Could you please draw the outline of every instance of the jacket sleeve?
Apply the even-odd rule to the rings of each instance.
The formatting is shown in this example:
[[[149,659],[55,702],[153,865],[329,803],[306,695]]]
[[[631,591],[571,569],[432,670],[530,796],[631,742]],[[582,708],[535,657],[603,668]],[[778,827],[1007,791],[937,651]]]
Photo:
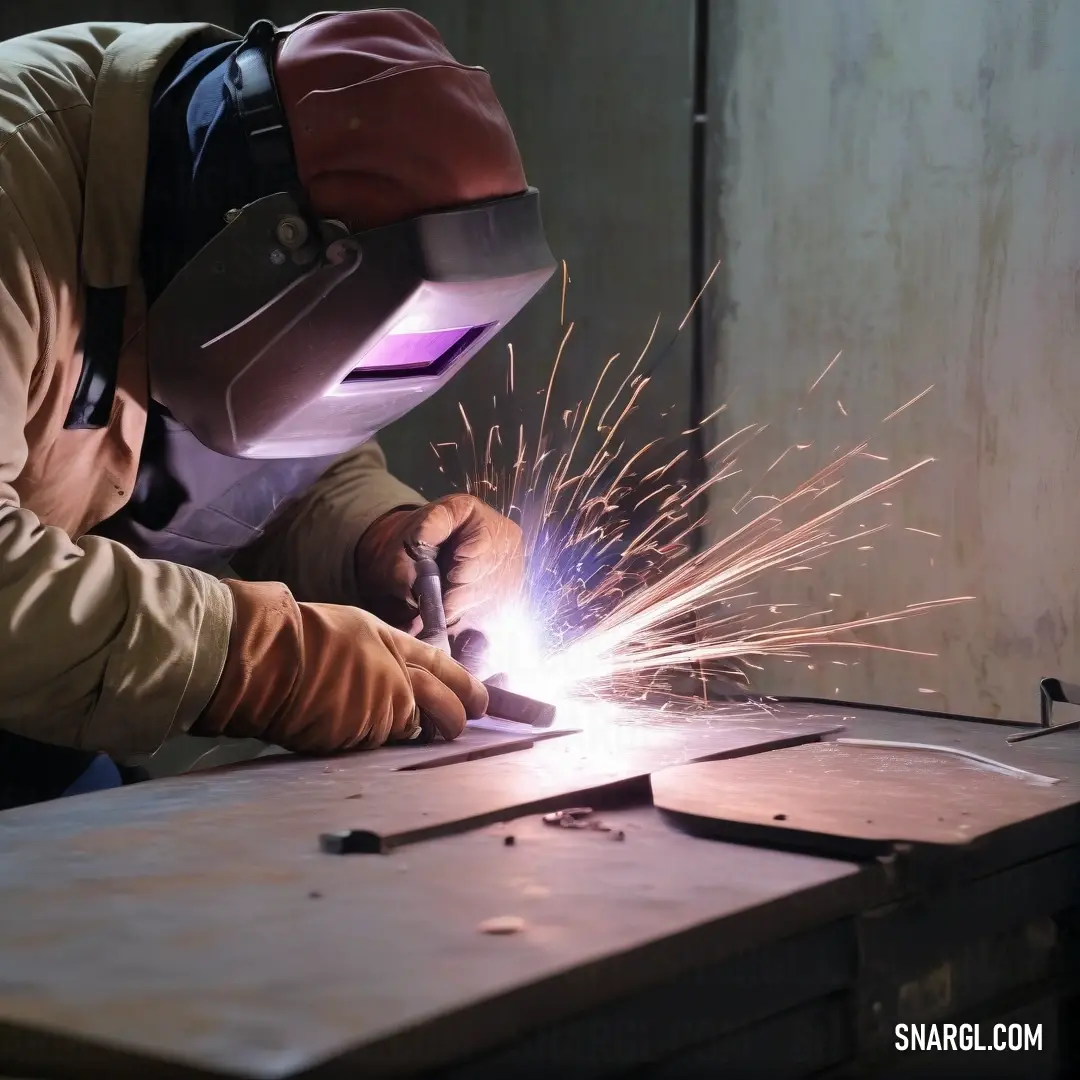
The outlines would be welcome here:
[[[271,522],[262,536],[232,561],[236,572],[250,580],[277,581],[287,584],[299,602],[354,603],[359,599],[355,554],[357,541],[375,520],[393,509],[423,506],[427,500],[388,473],[385,455],[374,439],[343,455],[301,496],[290,502]]]
[[[211,577],[177,565],[140,560],[119,544],[90,535],[75,542],[61,529],[45,525],[21,503],[14,484],[27,465],[28,447],[24,431],[46,362],[55,321],[55,303],[49,276],[15,207],[0,189],[0,455],[0,728],[44,742],[106,752],[118,759],[155,750],[168,735],[187,730],[211,698],[223,667],[233,615],[229,589]]]

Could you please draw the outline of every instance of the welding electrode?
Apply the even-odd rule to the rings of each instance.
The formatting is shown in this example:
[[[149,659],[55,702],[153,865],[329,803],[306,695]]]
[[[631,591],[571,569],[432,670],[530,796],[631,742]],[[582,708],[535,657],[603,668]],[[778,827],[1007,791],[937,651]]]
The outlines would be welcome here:
[[[443,601],[441,574],[436,560],[437,549],[431,545],[415,542],[407,542],[406,551],[415,564],[416,572],[413,593],[419,608],[422,628],[417,637],[421,640],[447,654],[451,652]],[[419,728],[412,741],[419,743],[431,743],[436,736],[438,730],[431,718],[421,711]]]
[[[441,576],[436,560],[437,550],[429,545],[411,542],[406,545],[406,551],[416,564],[416,577],[412,592],[420,609],[422,629],[417,638],[451,655],[476,676],[483,665],[487,650],[487,640],[481,632],[466,629],[455,639],[455,649],[451,649],[446,623]],[[509,691],[500,685],[500,675],[484,681],[489,693],[488,716],[543,728],[551,726],[557,715],[553,705]],[[421,712],[419,729],[412,741],[419,743],[431,743],[438,731],[431,719]]]
[[[497,673],[484,680],[489,696],[488,716],[541,728],[551,727],[556,717],[556,707],[549,703],[512,692],[504,686],[506,675]],[[486,665],[489,648],[487,639],[482,632],[472,629],[466,629],[457,635],[452,644],[452,656],[475,676],[480,677]]]
[[[507,690],[492,679],[484,682],[489,694],[488,716],[524,724],[539,728],[547,728],[553,724],[557,713],[556,707],[552,704]]]

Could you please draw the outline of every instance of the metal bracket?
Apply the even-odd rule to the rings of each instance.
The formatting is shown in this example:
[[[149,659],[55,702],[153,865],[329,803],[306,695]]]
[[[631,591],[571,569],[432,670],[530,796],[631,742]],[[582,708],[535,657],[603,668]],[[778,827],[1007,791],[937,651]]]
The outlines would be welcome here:
[[[1035,730],[1016,733],[1007,737],[1009,743],[1020,742],[1047,734],[1080,728],[1080,719],[1056,725],[1052,723],[1053,704],[1068,704],[1080,706],[1080,686],[1063,682],[1055,678],[1043,678],[1039,684],[1040,700],[1040,727]]]

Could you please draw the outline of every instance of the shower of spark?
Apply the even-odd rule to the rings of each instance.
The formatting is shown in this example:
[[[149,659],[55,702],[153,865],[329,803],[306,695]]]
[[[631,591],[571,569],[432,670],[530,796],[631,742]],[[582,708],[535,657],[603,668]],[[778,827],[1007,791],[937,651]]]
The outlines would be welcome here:
[[[553,389],[575,326],[565,322],[565,266],[561,310],[564,329],[547,381],[539,425],[532,434],[522,422],[509,431],[497,423],[479,440],[463,409],[464,441],[433,445],[445,473],[447,450],[454,447],[467,490],[521,523],[527,540],[528,572],[522,596],[507,599],[483,626],[492,645],[491,669],[506,672],[515,690],[560,703],[579,696],[625,703],[643,699],[677,701],[705,697],[713,679],[747,689],[763,658],[800,659],[823,647],[933,654],[875,644],[860,634],[974,598],[954,597],[910,604],[900,609],[856,618],[839,617],[831,606],[809,608],[769,599],[777,574],[813,571],[829,555],[872,551],[866,539],[888,528],[849,524],[853,513],[872,504],[934,460],[929,456],[865,486],[852,485],[855,462],[888,462],[869,450],[869,439],[833,453],[827,463],[778,496],[759,489],[786,457],[810,449],[810,443],[793,443],[751,483],[741,457],[769,425],[748,423],[720,440],[707,451],[708,479],[694,487],[678,471],[690,448],[661,438],[631,446],[626,421],[639,410],[651,378],[644,366],[660,325],[658,318],[641,353],[619,379],[617,355],[607,360],[589,397],[568,409],[553,409]],[[742,520],[732,531],[694,551],[693,539],[706,524],[703,507],[715,488],[736,485],[744,489],[731,499],[733,513]],[[880,421],[889,422],[929,393],[929,387]],[[813,394],[841,357],[838,352],[808,389]],[[728,406],[723,405],[680,438],[712,423]],[[507,385],[512,394],[515,360],[511,349]]]

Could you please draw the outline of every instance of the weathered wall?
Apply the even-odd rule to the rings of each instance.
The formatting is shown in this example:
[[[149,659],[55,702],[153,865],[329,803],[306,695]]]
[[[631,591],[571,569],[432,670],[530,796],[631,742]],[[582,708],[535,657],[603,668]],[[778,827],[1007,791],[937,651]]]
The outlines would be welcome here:
[[[734,63],[714,66],[714,86],[725,107],[712,109],[713,212],[728,241],[728,313],[715,337],[716,400],[731,393],[735,425],[762,419],[784,428],[784,441],[815,444],[795,456],[804,476],[815,457],[866,432],[896,468],[930,454],[939,459],[921,477],[850,519],[853,526],[890,519],[892,537],[874,538],[875,551],[828,559],[813,573],[787,575],[783,585],[799,599],[847,613],[891,609],[936,596],[974,594],[978,602],[877,632],[875,641],[940,653],[937,661],[864,653],[859,666],[780,664],[769,671],[771,689],[1033,720],[1040,676],[1079,677],[1080,463],[1080,129],[1079,0],[799,0],[718,1],[716,26]],[[884,426],[881,418],[932,383],[928,397]],[[731,522],[729,492],[714,499],[714,530]],[[810,398],[805,391],[840,348],[845,354]],[[942,540],[904,531],[906,526],[942,533]]]

